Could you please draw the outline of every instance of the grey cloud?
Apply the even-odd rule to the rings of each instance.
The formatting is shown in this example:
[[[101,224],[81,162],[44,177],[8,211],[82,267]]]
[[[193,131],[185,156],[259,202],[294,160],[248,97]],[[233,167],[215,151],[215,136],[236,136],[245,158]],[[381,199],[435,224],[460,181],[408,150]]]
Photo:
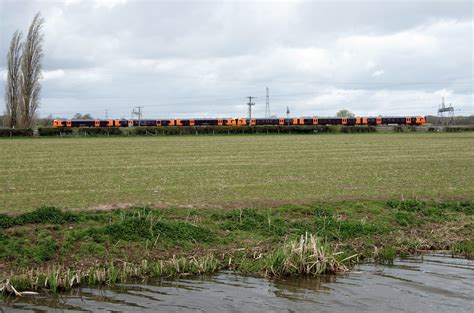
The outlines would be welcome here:
[[[142,1],[99,6],[93,1],[75,3],[12,1],[2,0],[0,8],[0,52],[5,55],[11,33],[17,28],[25,30],[35,12],[41,10],[45,18],[45,49],[42,113],[91,112],[104,115],[106,108],[113,116],[126,116],[134,105],[144,105],[147,117],[245,115],[245,95],[258,95],[256,113],[263,114],[265,86],[271,87],[272,111],[281,116],[288,104],[296,115],[331,115],[343,106],[363,114],[433,113],[443,94],[466,108],[465,112],[474,113],[472,105],[472,23],[472,2],[358,2],[244,3],[183,2],[179,3]],[[5,57],[0,56],[0,68],[5,69]],[[404,103],[395,108],[396,101]]]

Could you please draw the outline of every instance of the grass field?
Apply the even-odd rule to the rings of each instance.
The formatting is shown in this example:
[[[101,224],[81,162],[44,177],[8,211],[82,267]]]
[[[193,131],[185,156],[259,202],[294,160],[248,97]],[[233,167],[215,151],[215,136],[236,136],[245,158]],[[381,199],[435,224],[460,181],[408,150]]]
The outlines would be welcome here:
[[[240,207],[255,206],[266,207],[288,203],[310,203],[315,201],[366,200],[380,200],[410,198],[442,200],[474,198],[474,133],[403,133],[396,134],[272,135],[250,136],[193,136],[173,137],[6,139],[0,140],[0,184],[1,192],[0,213],[21,213],[43,206],[54,206],[62,208],[85,208],[103,205],[134,205],[216,207]]]

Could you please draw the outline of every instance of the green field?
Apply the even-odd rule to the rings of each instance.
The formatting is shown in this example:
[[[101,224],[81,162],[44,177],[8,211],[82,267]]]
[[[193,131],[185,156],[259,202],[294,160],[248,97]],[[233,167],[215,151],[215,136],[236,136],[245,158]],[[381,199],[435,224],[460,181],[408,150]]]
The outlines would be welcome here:
[[[161,207],[187,206],[200,207],[268,207],[288,203],[311,203],[317,201],[366,200],[380,200],[409,198],[442,200],[474,198],[474,133],[404,133],[396,134],[266,135],[232,136],[135,137],[125,138],[60,138],[0,139],[0,184],[1,192],[0,213],[16,214],[44,206],[54,206],[62,208],[82,208],[139,205],[149,205]]]

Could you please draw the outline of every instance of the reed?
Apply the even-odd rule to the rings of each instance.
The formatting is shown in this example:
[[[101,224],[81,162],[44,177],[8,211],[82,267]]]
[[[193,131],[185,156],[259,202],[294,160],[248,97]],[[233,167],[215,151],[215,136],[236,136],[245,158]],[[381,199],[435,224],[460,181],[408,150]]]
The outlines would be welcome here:
[[[314,235],[306,233],[297,240],[290,240],[281,247],[276,249],[265,257],[263,263],[263,270],[267,276],[315,276],[327,274],[333,274],[339,272],[345,272],[349,270],[349,261],[355,258],[357,254],[341,259],[338,257],[343,253],[333,252],[328,246],[324,244]]]
[[[195,274],[196,275],[209,274],[221,269],[222,265],[214,255],[210,254],[202,257],[174,257],[168,260],[161,260],[152,262],[147,260],[143,260],[139,263],[123,262],[119,265],[120,262],[111,262],[104,264],[97,264],[88,268],[75,270],[61,266],[54,266],[46,268],[33,268],[27,269],[11,278],[5,279],[0,285],[0,293],[22,295],[16,290],[49,290],[54,293],[67,290],[80,285],[113,285],[117,283],[125,283],[130,280],[135,279],[141,279],[157,277],[172,277]]]
[[[46,268],[30,268],[4,280],[0,285],[1,293],[21,295],[22,290],[38,291],[43,290],[49,290],[54,293],[67,290],[77,286],[86,285],[92,286],[103,285],[113,285],[117,283],[125,283],[134,279],[143,279],[160,277],[165,278],[171,278],[186,275],[200,275],[211,274],[223,269],[235,270],[249,274],[269,276],[288,276],[292,275],[309,276],[314,276],[348,271],[350,262],[356,255],[342,259],[342,253],[335,253],[315,236],[307,233],[296,240],[288,240],[279,247],[265,254],[251,255],[240,250],[225,257],[218,258],[213,254],[208,254],[203,256],[179,257],[174,256],[167,260],[158,260],[152,261],[144,259],[137,263],[118,261],[99,264],[86,268],[74,269],[61,266],[53,266]]]

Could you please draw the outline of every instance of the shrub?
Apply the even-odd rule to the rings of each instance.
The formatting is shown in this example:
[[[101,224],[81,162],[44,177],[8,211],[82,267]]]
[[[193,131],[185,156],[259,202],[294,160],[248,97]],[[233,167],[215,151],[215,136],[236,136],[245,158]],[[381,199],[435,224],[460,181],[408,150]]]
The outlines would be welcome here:
[[[474,126],[449,126],[444,128],[444,130],[447,132],[455,132],[470,131],[474,131]]]
[[[0,137],[26,137],[33,136],[33,130],[31,129],[0,129]]]
[[[38,132],[39,136],[59,136],[61,133],[61,129],[57,128],[48,127],[44,127],[42,128],[38,128]]]
[[[343,126],[339,128],[342,133],[363,133],[376,132],[376,127],[372,126]]]
[[[103,135],[107,135],[105,136],[112,135],[122,135],[122,130],[118,127],[97,127],[91,128],[93,127],[89,128],[81,128],[77,129],[78,134],[84,134],[92,136]]]

